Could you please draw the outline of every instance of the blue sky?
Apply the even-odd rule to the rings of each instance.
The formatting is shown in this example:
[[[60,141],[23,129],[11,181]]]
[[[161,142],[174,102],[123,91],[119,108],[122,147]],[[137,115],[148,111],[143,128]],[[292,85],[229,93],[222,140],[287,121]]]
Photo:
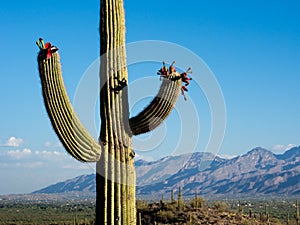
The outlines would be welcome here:
[[[141,1],[131,0],[125,2],[127,39],[128,43],[146,40],[167,41],[182,46],[202,58],[214,74],[224,96],[227,122],[224,140],[218,154],[231,156],[244,153],[256,146],[261,146],[280,153],[293,144],[300,145],[299,89],[300,77],[300,1],[260,1],[256,0],[234,1],[203,1],[199,0],[183,1]],[[55,182],[81,174],[93,172],[92,166],[78,163],[65,153],[52,129],[43,104],[36,60],[38,50],[35,41],[40,37],[51,42],[60,48],[64,80],[71,100],[73,100],[79,83],[83,75],[92,62],[97,59],[99,52],[99,36],[98,32],[99,8],[99,1],[72,1],[60,0],[32,1],[3,1],[0,5],[1,48],[0,55],[1,60],[0,75],[0,172],[1,187],[0,194],[29,192]],[[210,133],[211,119],[209,106],[205,94],[191,83],[188,101],[195,103],[201,126],[199,142],[194,150],[200,151],[204,149]],[[180,126],[176,125],[181,118],[180,112],[174,112],[166,123],[167,131],[165,140],[158,148],[161,154],[151,151],[145,154],[140,151],[139,156],[149,159],[155,159],[172,152],[174,140],[180,136]],[[143,65],[134,65],[129,68],[130,82],[147,76],[154,75],[161,64],[154,63]],[[148,99],[134,106],[133,111],[143,106]],[[194,78],[202,74],[193,73]]]

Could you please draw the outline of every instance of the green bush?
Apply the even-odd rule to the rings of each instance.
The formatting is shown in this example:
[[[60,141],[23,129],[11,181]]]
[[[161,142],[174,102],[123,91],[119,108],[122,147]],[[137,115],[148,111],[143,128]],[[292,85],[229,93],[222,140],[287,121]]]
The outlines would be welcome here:
[[[215,201],[213,204],[213,208],[221,212],[227,211],[229,208],[228,204],[225,202],[219,201]]]
[[[157,219],[158,217],[159,221],[167,223],[165,222],[168,222],[174,220],[175,216],[175,214],[171,211],[161,211],[157,212]]]

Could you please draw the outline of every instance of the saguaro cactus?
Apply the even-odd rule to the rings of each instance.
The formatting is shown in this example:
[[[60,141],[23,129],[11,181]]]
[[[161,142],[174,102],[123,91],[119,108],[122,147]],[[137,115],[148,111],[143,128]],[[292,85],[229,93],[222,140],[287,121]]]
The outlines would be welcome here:
[[[174,192],[174,189],[172,189],[171,192],[171,200],[170,198],[172,204],[173,203],[175,202]]]
[[[157,96],[153,100],[143,111],[136,116],[129,119],[128,97],[127,90],[128,76],[126,64],[125,41],[125,25],[123,0],[100,0],[100,53],[101,57],[100,74],[100,106],[101,128],[98,144],[81,124],[70,103],[63,83],[60,60],[57,48],[48,43],[44,44],[42,38],[38,43],[40,50],[38,57],[38,63],[45,106],[55,131],[66,150],[76,159],[83,162],[96,162],[96,224],[102,224],[127,225],[136,224],[135,191],[135,185],[134,152],[132,146],[132,136],[147,132],[157,127],[170,113],[181,91],[182,79],[178,73],[170,79],[164,78]]]
[[[180,185],[179,189],[177,202],[178,204],[178,210],[181,211],[182,211],[183,207],[182,191],[182,189]]]
[[[299,225],[300,217],[299,209],[299,205],[298,200],[296,200],[295,209],[295,213],[294,217],[296,221],[296,224]]]

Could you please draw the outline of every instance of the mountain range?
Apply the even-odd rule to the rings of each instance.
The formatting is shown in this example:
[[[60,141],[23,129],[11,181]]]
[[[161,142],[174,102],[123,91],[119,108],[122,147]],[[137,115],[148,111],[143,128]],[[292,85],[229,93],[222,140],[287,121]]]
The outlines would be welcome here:
[[[198,152],[176,156],[169,156],[156,161],[150,162],[139,160],[135,161],[137,177],[137,194],[138,198],[160,197],[162,195],[169,196],[172,190],[176,191],[180,187],[182,187],[183,195],[188,196],[194,195],[196,191],[201,195],[206,196],[259,196],[263,195],[286,196],[300,195],[300,146],[291,149],[282,154],[275,154],[268,150],[258,147],[253,149],[245,154],[230,159],[226,159],[207,152]],[[95,192],[95,174],[90,174],[81,176],[51,185],[38,191],[32,192],[35,194],[48,193],[46,194],[72,192]]]

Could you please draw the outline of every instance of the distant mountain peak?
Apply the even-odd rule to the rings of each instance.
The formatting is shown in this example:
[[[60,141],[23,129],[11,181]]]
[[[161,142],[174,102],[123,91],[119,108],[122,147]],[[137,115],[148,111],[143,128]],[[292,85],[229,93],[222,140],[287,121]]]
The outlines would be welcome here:
[[[256,147],[251,150],[247,152],[249,153],[245,153],[247,154],[273,154],[271,151],[261,147]]]
[[[155,161],[148,162],[144,160],[138,160],[135,162],[137,175],[137,193],[139,197],[146,196],[152,196],[160,197],[161,194],[168,195],[172,189],[177,190],[180,185],[185,195],[193,195],[197,190],[200,195],[245,195],[252,196],[256,194],[261,195],[266,194],[283,195],[300,195],[300,147],[297,146],[280,155],[276,155],[266,149],[259,147],[254,148],[245,154],[236,157],[231,159],[225,159],[208,152],[197,152],[176,156],[171,156]],[[33,193],[62,193],[76,191],[95,192],[95,174],[90,174],[73,178],[47,187]]]
[[[284,160],[289,161],[293,161],[297,159],[298,158],[299,158],[298,162],[300,159],[300,146],[296,146],[292,148],[291,148],[284,153],[280,155],[278,155],[278,158]]]

